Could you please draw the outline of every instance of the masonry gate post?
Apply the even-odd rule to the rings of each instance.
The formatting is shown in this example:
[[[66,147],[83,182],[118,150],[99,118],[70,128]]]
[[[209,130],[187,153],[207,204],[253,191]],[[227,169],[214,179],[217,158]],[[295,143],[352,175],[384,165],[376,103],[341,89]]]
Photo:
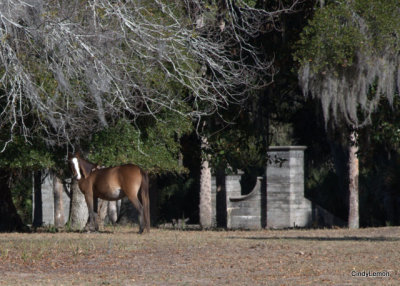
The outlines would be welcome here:
[[[267,221],[266,226],[269,228],[304,227],[311,225],[312,215],[312,211],[311,202],[304,197],[304,156],[305,146],[275,146],[268,149],[269,161],[266,172],[267,184],[267,194],[266,198],[267,204]]]

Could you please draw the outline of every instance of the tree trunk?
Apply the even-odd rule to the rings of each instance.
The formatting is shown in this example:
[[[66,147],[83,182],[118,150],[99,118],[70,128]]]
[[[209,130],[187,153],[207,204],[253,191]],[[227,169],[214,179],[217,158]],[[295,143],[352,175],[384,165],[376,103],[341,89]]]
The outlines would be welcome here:
[[[33,174],[34,179],[33,180],[34,195],[33,196],[33,219],[32,226],[35,227],[41,227],[43,224],[43,220],[42,193],[41,184],[42,172],[40,171],[35,171]]]
[[[23,223],[19,215],[18,214],[14,204],[12,198],[11,190],[9,184],[10,174],[4,170],[0,170],[0,232],[19,231],[26,231],[29,229]]]
[[[216,171],[216,189],[217,187],[216,194],[216,225],[219,227],[224,227],[224,229],[227,225],[227,214],[226,209],[227,205],[226,198],[226,181],[225,183],[226,178],[225,169],[220,167]]]
[[[348,227],[354,229],[359,227],[359,186],[358,182],[359,178],[359,161],[357,155],[358,150],[357,139],[357,131],[352,131],[350,135],[349,154],[349,159],[348,163],[349,171],[349,210],[348,223]]]
[[[204,229],[212,227],[212,214],[211,191],[211,170],[209,164],[208,158],[207,157],[202,160],[200,178],[200,195],[199,214],[200,226]],[[202,139],[201,148],[204,149],[206,148],[208,144],[207,140],[204,136]]]
[[[98,199],[98,208],[97,212],[98,216],[98,221],[99,229],[102,230],[104,229],[104,226],[108,219],[107,217],[108,215],[108,203],[110,202],[100,199]]]
[[[53,184],[54,204],[54,225],[56,228],[63,227],[65,223],[64,211],[63,198],[63,187],[64,187],[60,178],[54,173],[52,174]]]
[[[77,182],[74,178],[71,187],[72,201],[71,201],[70,224],[71,228],[76,230],[80,230],[84,228],[88,220],[88,210],[85,199],[83,194],[80,190]]]

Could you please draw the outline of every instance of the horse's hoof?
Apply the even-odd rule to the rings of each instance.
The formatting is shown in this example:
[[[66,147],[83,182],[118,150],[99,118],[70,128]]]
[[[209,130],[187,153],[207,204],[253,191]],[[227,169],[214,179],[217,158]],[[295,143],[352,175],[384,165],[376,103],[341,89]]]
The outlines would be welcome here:
[[[139,234],[148,233],[151,231],[148,229],[139,229],[138,235]]]
[[[87,233],[95,232],[98,230],[96,228],[87,226],[82,230]]]

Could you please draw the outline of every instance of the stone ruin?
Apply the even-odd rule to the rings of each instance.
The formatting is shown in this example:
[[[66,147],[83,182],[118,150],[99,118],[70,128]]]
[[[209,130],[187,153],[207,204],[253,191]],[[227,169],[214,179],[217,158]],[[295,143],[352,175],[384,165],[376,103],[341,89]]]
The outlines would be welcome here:
[[[264,177],[257,177],[255,186],[249,194],[242,195],[240,180],[242,174],[232,175],[227,175],[224,179],[213,177],[212,186],[213,222],[215,226],[231,229],[251,229],[272,228],[276,229],[297,227],[344,225],[341,221],[322,208],[314,204],[304,197],[304,156],[305,146],[279,146],[270,148],[268,152],[269,160]]]
[[[32,207],[32,211],[33,225],[54,225],[55,219],[54,220],[55,213],[54,206],[53,177],[48,170],[44,170],[39,173],[39,178],[35,177],[35,182],[36,180],[40,181],[40,187],[34,187],[32,194],[32,200],[33,204]],[[62,201],[64,216],[64,224],[67,223],[69,217],[70,211],[70,193],[65,190],[62,193]]]

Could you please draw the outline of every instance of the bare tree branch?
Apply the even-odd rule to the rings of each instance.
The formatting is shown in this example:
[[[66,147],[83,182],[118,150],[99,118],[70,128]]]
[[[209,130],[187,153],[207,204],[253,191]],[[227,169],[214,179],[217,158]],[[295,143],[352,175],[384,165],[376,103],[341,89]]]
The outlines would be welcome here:
[[[143,115],[157,116],[159,112],[166,109],[196,118],[208,115],[233,102],[240,102],[245,99],[251,89],[263,87],[271,81],[275,72],[272,65],[272,59],[266,60],[252,43],[261,31],[265,31],[266,23],[274,23],[278,14],[288,10],[269,12],[249,7],[240,1],[224,1],[217,18],[213,9],[196,0],[168,1],[125,1],[99,0],[80,1],[4,0],[0,5],[0,126],[9,128],[11,141],[14,134],[22,134],[28,139],[34,132],[41,131],[49,144],[64,144],[87,134],[87,130],[94,131],[105,127],[116,118],[126,116],[133,119]]]

